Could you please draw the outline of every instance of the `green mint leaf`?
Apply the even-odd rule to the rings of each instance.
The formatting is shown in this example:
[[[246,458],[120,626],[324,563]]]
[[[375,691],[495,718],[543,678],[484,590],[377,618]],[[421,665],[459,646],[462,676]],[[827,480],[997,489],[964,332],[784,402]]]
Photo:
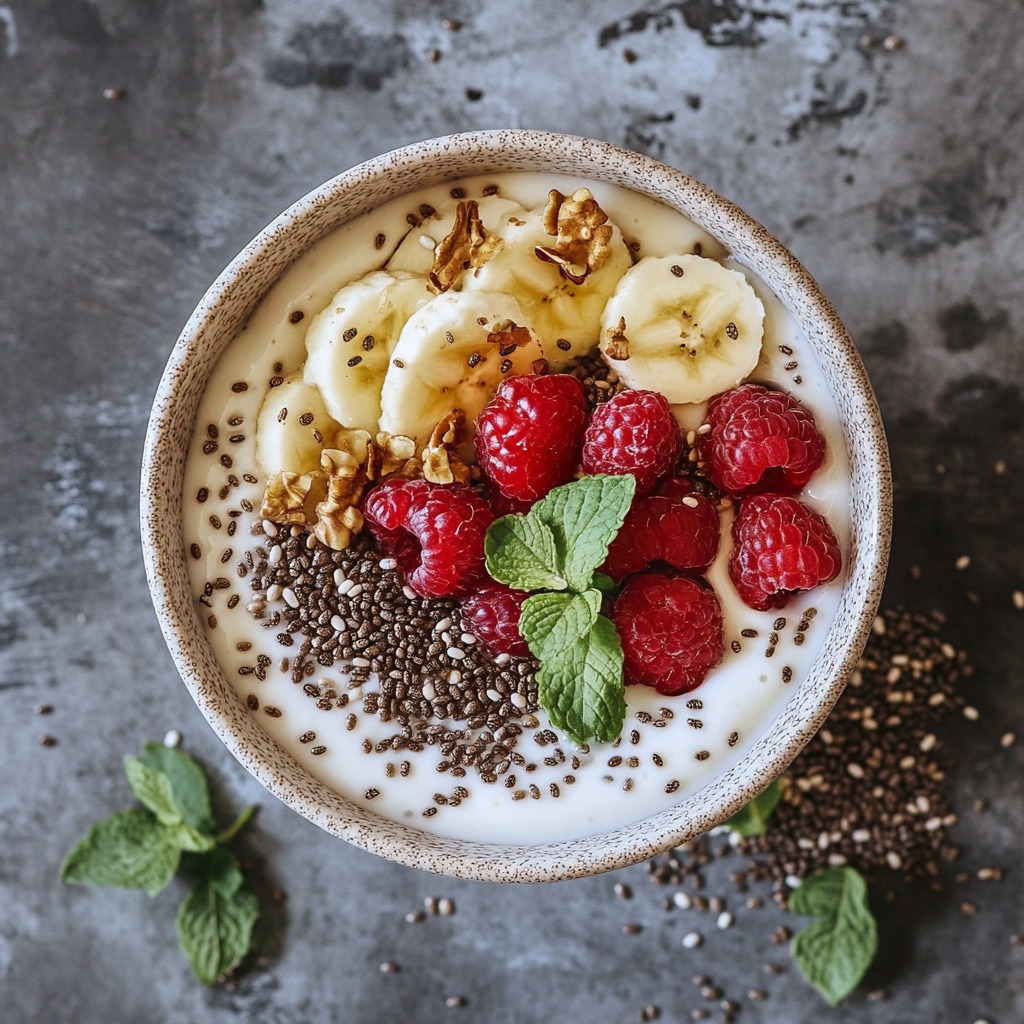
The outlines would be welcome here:
[[[187,852],[204,853],[214,848],[217,843],[217,839],[192,827],[186,823],[180,822],[174,827],[175,836],[181,850]]]
[[[866,882],[855,869],[846,866],[829,870],[805,880],[789,897],[789,908],[797,914],[814,916],[818,919],[793,937],[790,947],[793,958],[800,972],[832,1005],[836,1005],[850,994],[863,977],[877,950],[878,943],[876,922],[868,906]]]
[[[138,800],[155,815],[162,824],[171,826],[179,824],[182,820],[180,812],[176,806],[170,781],[162,771],[151,767],[135,757],[127,756],[124,759],[124,770],[132,791]]]
[[[515,589],[526,590],[548,589],[553,590],[564,590],[568,584],[562,573],[562,565],[554,535],[548,526],[531,513],[526,515],[507,515],[495,521],[488,530],[485,539],[486,568],[493,578]]]
[[[593,588],[597,590],[603,595],[609,595],[614,591],[617,585],[612,577],[602,573],[594,573],[590,585]]]
[[[555,488],[531,508],[526,518],[535,517],[548,527],[554,536],[558,554],[560,571],[570,588],[580,591],[588,589],[594,571],[605,561],[609,545],[620,529],[634,497],[636,482],[631,474],[616,476],[602,474],[583,478]]]
[[[153,897],[167,886],[177,870],[181,853],[175,829],[161,823],[148,811],[137,808],[116,814],[92,827],[87,834],[68,854],[61,869],[61,880],[67,882],[142,889]]]
[[[583,594],[560,592],[547,592],[534,595],[524,601],[521,612],[519,630],[535,657],[543,661],[555,659],[565,650],[590,633],[600,610],[601,598],[597,590],[590,590]]]
[[[170,784],[175,806],[182,820],[194,829],[207,835],[213,835],[215,831],[206,776],[198,764],[187,754],[182,751],[166,747],[158,743],[151,742],[145,744],[141,762],[148,767],[163,774]]]
[[[253,928],[259,914],[256,894],[243,882],[236,864],[224,873],[207,875],[182,903],[177,918],[179,943],[191,962],[194,973],[203,984],[211,985],[241,961],[251,948]]]
[[[216,838],[216,842],[220,844],[226,844],[232,841],[244,828],[248,823],[257,809],[257,805],[250,805],[242,811],[231,825],[220,833]]]
[[[623,678],[623,655],[619,638],[611,621],[603,615],[597,615],[590,631],[550,659],[543,660],[537,676],[539,702],[547,711],[554,725],[580,744],[594,738],[608,742],[620,734],[626,711]]]
[[[759,836],[765,833],[769,819],[775,810],[781,798],[783,791],[782,782],[777,779],[751,801],[726,821],[723,825],[745,838]]]

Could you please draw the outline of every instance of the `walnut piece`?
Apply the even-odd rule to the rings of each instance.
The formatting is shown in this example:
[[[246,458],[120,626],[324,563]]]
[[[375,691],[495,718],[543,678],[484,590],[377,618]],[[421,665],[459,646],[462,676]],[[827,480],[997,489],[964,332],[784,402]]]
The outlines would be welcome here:
[[[376,481],[392,475],[397,475],[407,479],[419,476],[419,461],[415,457],[415,443],[413,439],[402,435],[393,435],[386,432],[380,432],[376,435],[375,442],[369,446],[366,470],[369,480]]]
[[[436,246],[433,265],[429,276],[430,286],[440,294],[456,286],[464,271],[482,266],[505,244],[499,237],[488,238],[484,230],[476,200],[457,203],[454,223],[450,233]]]
[[[279,472],[270,477],[266,486],[260,509],[261,517],[279,524],[290,525],[305,525],[307,521],[306,503],[311,491],[314,480],[313,474],[297,474],[289,472]]]
[[[326,497],[315,506],[316,522],[313,529],[319,541],[336,550],[347,548],[353,536],[362,529],[363,517],[357,506],[368,481],[364,466],[364,461],[347,451],[336,449],[326,449],[321,452],[321,470],[326,475],[327,487]]]
[[[612,226],[607,223],[608,218],[588,188],[578,188],[568,198],[556,189],[550,190],[548,202],[543,215],[543,225],[545,232],[556,237],[554,246],[535,246],[535,253],[538,259],[557,265],[563,277],[575,284],[582,284],[590,273],[600,269],[611,256]]]
[[[437,423],[425,448],[422,453],[422,465],[423,477],[430,482],[440,484],[467,483],[473,478],[470,468],[463,463],[454,450],[457,444],[465,419],[464,411],[456,408],[452,410]]]
[[[496,323],[488,335],[487,341],[498,346],[502,355],[509,355],[516,348],[524,348],[534,340],[535,336],[530,328],[517,325],[514,321],[506,319]]]
[[[620,317],[617,327],[608,331],[608,339],[603,348],[604,354],[608,359],[622,361],[630,359],[629,341],[625,334],[626,324],[624,317]]]

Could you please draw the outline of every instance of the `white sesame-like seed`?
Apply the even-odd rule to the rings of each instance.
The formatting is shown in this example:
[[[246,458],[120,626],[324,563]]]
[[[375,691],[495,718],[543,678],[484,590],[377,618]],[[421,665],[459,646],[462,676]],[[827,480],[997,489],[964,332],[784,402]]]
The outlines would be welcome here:
[[[942,654],[948,659],[954,659],[956,656],[956,650],[952,645],[946,642],[941,645]]]
[[[266,599],[269,601],[276,601],[280,599],[284,588],[279,584],[276,583],[267,588],[266,595]]]
[[[956,570],[963,570],[969,567],[971,561],[970,556],[966,555],[958,557],[955,563]]]
[[[692,949],[699,947],[703,940],[701,934],[696,932],[690,932],[683,937],[682,942],[683,948]]]
[[[851,763],[847,765],[847,771],[850,776],[856,779],[862,779],[866,776],[863,767],[856,763]]]
[[[422,684],[421,691],[425,699],[431,701],[436,697],[436,690],[433,684],[429,681]]]
[[[724,930],[732,926],[734,919],[732,913],[725,911],[718,915],[716,923],[719,929]]]
[[[365,589],[363,584],[356,584],[349,589],[348,594],[349,598],[355,598],[361,595]]]
[[[346,627],[345,620],[340,615],[334,614],[330,621],[332,628],[339,632],[345,631]]]
[[[925,795],[920,795],[915,799],[915,804],[918,811],[923,814],[929,814],[931,807],[929,799]]]
[[[823,832],[819,834],[817,841],[817,845],[820,850],[825,850],[830,844],[830,838],[827,832]]]
[[[451,620],[449,617],[445,617],[437,622],[434,627],[434,631],[440,633],[448,630],[451,625]]]
[[[801,879],[793,874],[786,875],[785,881],[787,886],[792,889],[796,889],[800,887],[801,883]]]
[[[333,581],[336,587],[340,587],[346,580],[346,576],[344,572],[341,568],[335,570],[333,577]]]
[[[291,537],[296,538],[300,537],[304,531],[302,527],[296,524],[291,527],[289,532]]]
[[[1012,593],[1012,603],[1017,610],[1024,610],[1024,591],[1017,590]]]
[[[870,831],[866,829],[857,829],[852,832],[851,837],[855,843],[861,843],[868,842],[871,837]]]
[[[884,618],[877,615],[873,621],[872,628],[873,632],[877,635],[885,635],[886,629]]]
[[[686,891],[677,891],[672,898],[673,903],[677,908],[686,910],[692,908],[692,898]]]
[[[976,721],[980,717],[980,713],[976,707],[967,704],[962,710],[963,717],[970,721]]]
[[[436,243],[433,238],[425,234],[421,234],[418,238],[419,244],[424,248],[432,251],[436,248]]]
[[[929,706],[934,707],[942,705],[946,702],[946,696],[943,692],[938,692],[933,694],[929,697],[927,702]]]
[[[933,734],[929,733],[920,741],[919,748],[922,752],[927,752],[932,750],[937,744],[937,737]]]
[[[502,698],[500,693],[496,690],[492,688],[486,690],[487,698],[495,702],[500,702]]]
[[[501,667],[507,665],[511,660],[511,656],[507,653],[500,653],[494,660],[495,664]]]
[[[937,816],[930,818],[926,821],[924,826],[927,831],[937,831],[942,825],[942,819]]]
[[[167,731],[163,739],[163,746],[171,749],[176,748],[180,745],[182,738],[180,732],[172,728],[171,730]]]
[[[348,693],[350,700],[357,701],[362,699],[363,693],[362,684],[357,684],[349,689]]]
[[[308,550],[312,550],[316,548],[318,542],[315,533],[310,533],[306,535],[305,546]]]
[[[352,662],[353,667],[366,668],[370,667],[370,662],[368,659],[361,657],[353,657]]]
[[[797,842],[798,848],[805,850],[812,850],[816,847],[814,841],[806,837],[798,837]]]
[[[289,587],[285,587],[282,591],[282,597],[289,606],[293,608],[297,608],[300,602],[294,591]]]
[[[407,599],[412,600],[416,600],[418,596],[409,586],[405,585],[402,589],[404,594]]]
[[[379,565],[380,569],[385,571],[397,568],[397,561],[393,558],[389,558],[380,559]]]
[[[341,596],[347,595],[355,585],[354,581],[346,578],[338,587],[338,595]]]
[[[916,758],[910,754],[902,758],[899,763],[900,770],[908,770],[916,764]]]
[[[889,867],[895,870],[899,870],[902,865],[902,860],[898,853],[894,851],[889,851],[886,855],[886,861]]]
[[[257,613],[265,611],[266,606],[264,600],[257,600],[246,604],[246,610],[251,613]]]
[[[698,507],[699,503],[698,499],[692,496],[687,495],[682,498],[682,503],[688,507],[694,508]]]
[[[1010,748],[1015,742],[1016,738],[1014,732],[1005,732],[1000,739],[1000,746],[1004,748]]]
[[[712,428],[710,423],[702,423],[697,429],[697,434],[702,436],[710,433]]]
[[[463,632],[460,638],[462,643],[468,645],[472,645],[476,643],[477,639],[475,635],[467,632]]]
[[[447,645],[452,645],[452,639],[450,631],[446,630],[441,632],[441,640]]]
[[[510,694],[510,701],[515,708],[520,709],[526,707],[526,699],[519,692],[514,692]]]
[[[272,538],[277,536],[279,531],[277,525],[272,521],[268,519],[262,519],[262,527],[265,534]]]
[[[283,559],[283,548],[279,546],[275,546],[271,548],[268,557],[268,563],[272,565],[278,564]]]
[[[463,660],[466,656],[464,651],[459,648],[453,646],[447,648],[447,655],[454,660],[459,661]]]
[[[460,683],[462,679],[462,673],[456,669],[454,669],[449,673],[448,680],[449,685],[456,685]]]
[[[837,853],[833,853],[828,856],[827,861],[828,864],[833,867],[839,867],[845,865],[847,862],[847,858],[845,855]]]

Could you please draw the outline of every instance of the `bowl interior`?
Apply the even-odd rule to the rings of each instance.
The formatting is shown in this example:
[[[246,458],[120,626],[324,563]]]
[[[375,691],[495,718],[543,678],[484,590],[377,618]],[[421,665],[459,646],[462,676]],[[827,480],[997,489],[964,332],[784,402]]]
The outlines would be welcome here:
[[[161,627],[179,672],[205,717],[236,758],[276,796],[329,832],[378,855],[424,870],[487,881],[543,881],[586,875],[634,863],[690,839],[721,822],[782,772],[828,716],[863,648],[880,598],[888,552],[891,512],[889,463],[882,425],[864,368],[839,318],[806,270],[765,228],[699,182],[643,156],[592,140],[548,133],[512,130],[470,133],[425,141],[380,157],[346,172],[302,198],[257,236],[223,272],[199,304],[176,343],[159,386],[146,438],[142,478],[142,535],[147,574]],[[594,838],[538,846],[508,846],[446,839],[381,817],[343,797],[312,777],[261,729],[225,677],[202,630],[189,585],[181,528],[185,458],[198,404],[214,366],[266,292],[293,261],[334,228],[392,198],[461,176],[519,170],[562,173],[623,186],[678,210],[721,241],[736,258],[760,277],[795,317],[823,371],[837,406],[851,469],[851,531],[847,583],[819,655],[780,714],[740,760],[692,796],[668,810]]]

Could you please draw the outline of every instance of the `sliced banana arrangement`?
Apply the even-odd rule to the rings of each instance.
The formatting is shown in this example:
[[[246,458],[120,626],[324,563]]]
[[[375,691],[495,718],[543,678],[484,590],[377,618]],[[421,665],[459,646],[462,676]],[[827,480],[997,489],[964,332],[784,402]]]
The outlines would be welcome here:
[[[760,357],[765,308],[744,276],[710,259],[693,255],[643,258],[622,276],[604,310],[600,346],[603,355],[627,387],[660,391],[672,404],[699,403],[736,385],[753,371]]]
[[[545,208],[529,209],[498,194],[456,202],[428,214],[406,234],[385,266],[341,287],[325,308],[312,319],[305,338],[307,356],[302,372],[269,391],[258,418],[256,459],[264,473],[311,473],[342,429],[411,437],[419,454],[440,421],[460,409],[465,427],[458,454],[467,462],[475,462],[472,440],[476,419],[503,379],[512,374],[562,371],[573,359],[598,350],[627,387],[661,392],[672,404],[699,403],[737,384],[755,369],[760,353],[766,310],[744,275],[698,255],[649,256],[634,265],[619,228],[610,221],[588,188],[565,195],[552,189]]]

